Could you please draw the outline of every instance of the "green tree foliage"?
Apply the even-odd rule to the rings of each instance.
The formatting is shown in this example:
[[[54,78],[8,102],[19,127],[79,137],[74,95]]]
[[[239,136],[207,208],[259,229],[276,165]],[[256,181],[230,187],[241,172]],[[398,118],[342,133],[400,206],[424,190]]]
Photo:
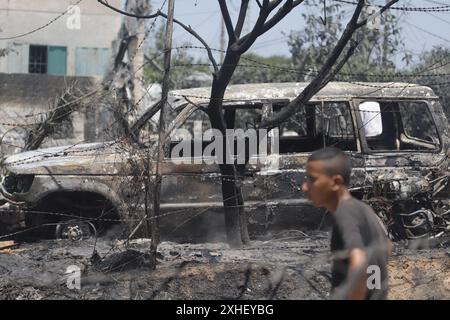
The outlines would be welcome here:
[[[277,56],[263,57],[253,53],[250,53],[243,56],[235,72],[231,81],[232,84],[258,83],[277,82],[284,82],[295,81],[297,77],[296,73],[286,71],[286,69],[293,69],[294,66],[290,58],[282,56]]]
[[[294,68],[291,58],[283,56],[277,56],[263,57],[254,53],[247,53],[241,60],[233,76],[231,83],[236,84],[274,82],[284,82],[295,81],[297,77],[295,71],[289,72],[285,70]],[[189,48],[178,48],[173,51],[171,77],[174,89],[186,87],[186,78],[196,72],[203,72],[210,75],[213,71],[208,66],[207,62],[189,55]],[[146,57],[154,57],[153,62],[157,64],[162,68],[163,64],[164,32],[164,25],[160,25],[157,30],[153,33],[153,42],[151,47],[147,52]],[[147,62],[145,69],[145,73],[146,79],[149,83],[160,82],[162,78],[162,73],[152,64]],[[189,47],[190,43],[185,43],[180,47]]]
[[[317,14],[317,9],[312,12],[306,12],[302,14],[306,26],[300,31],[292,31],[288,37],[288,43],[294,64],[298,70],[306,71],[298,74],[298,80],[308,80],[309,74],[313,73],[322,65],[325,58],[330,54],[343,31],[349,16],[340,3],[327,3],[326,11],[327,13],[326,24],[323,23],[324,17]],[[394,59],[397,54],[404,52],[404,45],[400,35],[401,30],[398,24],[398,17],[388,10],[377,19],[373,19],[368,25],[357,32],[355,39],[359,44],[355,53],[341,71],[341,74],[345,73],[358,74],[357,80],[365,81],[374,80],[366,75],[367,73],[387,75],[396,71]],[[404,64],[410,64],[411,58],[409,53],[403,53]],[[367,7],[366,11],[362,14],[362,19],[372,15],[371,7]],[[307,1],[307,5],[318,4],[314,1]],[[345,77],[338,76],[338,80],[345,80]]]
[[[440,98],[448,119],[450,120],[450,83],[448,74],[450,74],[450,49],[441,47],[436,47],[423,55],[420,60],[422,62],[414,68],[413,73],[426,74],[431,76],[418,78],[418,82],[431,87]]]
[[[171,71],[172,89],[178,89],[186,86],[184,80],[194,72],[204,72],[211,75],[211,71],[204,61],[195,58],[188,54],[188,48],[174,48],[172,55],[172,67]],[[153,38],[153,42],[150,48],[146,53],[146,57],[151,58],[153,62],[153,64],[147,60],[146,66],[144,72],[146,80],[150,83],[161,83],[163,75],[163,69],[165,24],[160,24],[156,30],[149,36]],[[190,46],[190,43],[184,43],[179,47],[186,47]]]

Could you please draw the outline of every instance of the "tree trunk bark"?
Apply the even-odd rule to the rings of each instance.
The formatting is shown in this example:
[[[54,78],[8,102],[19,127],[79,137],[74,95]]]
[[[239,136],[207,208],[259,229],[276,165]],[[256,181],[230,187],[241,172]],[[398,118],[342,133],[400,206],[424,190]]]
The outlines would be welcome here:
[[[245,244],[249,243],[249,238],[247,224],[247,220],[243,206],[244,203],[241,189],[238,185],[238,176],[235,164],[228,162],[232,155],[228,154],[230,147],[225,148],[225,155],[224,164],[219,165],[222,178],[222,190],[227,238],[229,245],[233,247],[239,247]],[[219,73],[215,75],[212,86],[211,99],[208,109],[208,113],[211,123],[212,128],[220,130],[225,138],[226,136],[226,125],[222,106],[224,94],[229,82],[236,67],[239,62],[240,56],[232,53],[228,51],[225,57],[223,65]],[[223,140],[227,143],[227,139]]]

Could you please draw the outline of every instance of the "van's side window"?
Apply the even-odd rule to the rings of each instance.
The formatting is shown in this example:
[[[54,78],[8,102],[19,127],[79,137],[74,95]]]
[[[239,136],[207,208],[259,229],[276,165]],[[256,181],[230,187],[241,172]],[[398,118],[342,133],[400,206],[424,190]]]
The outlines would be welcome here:
[[[206,112],[201,109],[197,109],[175,130],[171,133],[170,153],[166,155],[171,158],[191,157],[195,157],[203,156],[203,152],[215,139],[212,133],[206,134],[208,130],[212,128],[209,118]],[[261,120],[262,105],[249,105],[225,106],[225,119],[228,129],[243,129],[239,131],[234,131],[235,136],[229,134],[228,139],[234,139],[234,155],[237,155],[239,146],[243,145],[245,148],[245,160],[254,154],[249,151],[254,151],[258,152],[259,142],[256,136],[254,144],[258,147],[256,149],[250,148],[249,144],[253,141],[244,133],[249,130],[255,130]],[[194,152],[199,151],[199,145],[201,145],[202,154],[195,155]],[[212,155],[215,155],[215,149],[212,149]],[[190,151],[189,155],[185,154],[185,151]],[[252,132],[247,133],[251,136]],[[225,137],[222,141],[225,143]]]
[[[318,124],[318,132],[323,132],[325,136],[325,146],[334,146],[346,151],[356,151],[356,144],[355,133],[352,121],[349,104],[346,102],[325,102],[323,105],[323,120],[321,120],[322,109],[322,105],[317,105],[317,109],[320,110],[316,123]]]
[[[433,144],[437,146],[440,144],[437,129],[427,105],[422,102],[415,102],[411,101],[409,102],[399,102],[399,110],[403,126],[403,133],[406,139],[401,136],[401,142],[408,139],[412,139],[418,142],[422,141]],[[423,146],[418,143],[416,148],[414,142],[410,146],[414,149],[421,149]]]
[[[359,105],[359,110],[366,139],[369,149],[376,151],[429,150],[437,150],[440,144],[436,126],[426,103],[418,101],[365,101]]]
[[[171,133],[171,140],[169,148],[166,151],[166,156],[173,159],[184,158],[192,158],[195,156],[202,156],[194,154],[196,149],[193,144],[197,143],[201,145],[203,150],[206,145],[210,143],[210,139],[205,139],[204,134],[211,126],[208,115],[201,109],[197,109],[179,126]]]
[[[174,141],[180,141],[183,139],[191,139],[202,140],[205,131],[211,128],[211,127],[208,115],[201,109],[197,109],[187,118],[185,122],[178,127],[172,134],[171,139]]]
[[[280,133],[279,144],[279,152],[282,154],[314,151],[325,146],[335,146],[347,151],[356,151],[356,142],[349,104],[346,102],[326,102],[310,104],[300,107],[297,113],[279,126]],[[279,105],[273,105],[274,112],[277,112],[283,107]]]

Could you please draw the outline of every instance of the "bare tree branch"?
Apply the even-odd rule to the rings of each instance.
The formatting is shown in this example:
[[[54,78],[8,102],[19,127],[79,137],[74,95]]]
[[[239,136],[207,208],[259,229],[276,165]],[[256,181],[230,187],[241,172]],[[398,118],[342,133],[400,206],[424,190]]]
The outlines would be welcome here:
[[[350,46],[347,51],[344,57],[337,63],[333,69],[333,71],[325,78],[323,87],[324,86],[334,78],[336,74],[340,71],[354,53],[356,49],[359,44],[358,42],[350,40]]]
[[[145,112],[132,126],[130,130],[133,134],[137,136],[139,132],[139,131],[145,124],[150,119],[160,110],[161,104],[161,100],[158,100],[158,101],[145,111]]]
[[[71,121],[70,118],[71,114],[78,109],[80,109],[83,104],[83,100],[88,98],[99,92],[99,90],[95,90],[85,94],[82,92],[76,91],[77,85],[74,81],[68,85],[60,96],[55,102],[56,107],[52,108],[45,116],[45,119],[41,122],[37,123],[30,128],[27,133],[27,136],[23,150],[35,150],[39,148],[45,139],[57,130],[57,127],[61,125],[64,121]],[[77,97],[78,93],[83,95]]]
[[[277,7],[282,1],[283,0],[275,0],[269,3],[269,10],[271,11]]]
[[[263,34],[269,30],[278,23],[297,6],[304,2],[304,0],[288,0],[278,11],[275,15],[266,22],[267,19],[271,12],[275,9],[281,4],[282,0],[276,0],[269,3],[268,4],[264,3],[261,9],[260,14],[254,28],[250,33],[243,37],[238,41],[238,47],[234,49],[238,52],[242,53],[247,51],[258,37]]]
[[[174,18],[174,22],[180,26],[193,36],[200,42],[201,42],[204,47],[207,51],[209,60],[210,60],[213,66],[215,74],[219,69],[216,61],[212,53],[211,48],[207,44],[205,40],[189,26],[186,25],[180,21]],[[134,17],[140,19],[151,19],[160,16],[167,19],[167,15],[158,10],[156,13],[149,15],[136,15],[116,8],[110,5],[104,0],[97,0],[98,2],[114,11],[119,13],[130,17]]]
[[[391,1],[381,8],[375,15],[377,15],[381,14],[387,10],[393,5],[399,1],[397,0],[391,0]],[[368,20],[367,18],[359,23],[358,24],[358,28],[359,28],[367,24]]]
[[[262,33],[264,33],[268,31],[269,30],[286,16],[294,8],[304,2],[304,0],[299,0],[291,3],[290,6],[285,6],[287,5],[289,1],[268,21],[264,25]]]
[[[218,72],[219,69],[216,61],[212,53],[211,49],[203,38],[202,38],[189,26],[187,26],[182,23],[176,19],[173,21],[182,27],[186,30],[186,31],[190,33],[202,43],[208,54],[208,57],[212,64],[214,69],[214,72]],[[161,13],[161,17],[162,16],[167,19],[166,15]]]
[[[293,100],[284,108],[279,112],[270,118],[262,121],[259,127],[266,128],[270,128],[275,126],[285,120],[294,113],[297,108],[305,103],[326,84],[325,79],[327,79],[331,71],[333,66],[339,58],[342,52],[352,37],[354,33],[358,28],[358,20],[365,2],[364,0],[359,0],[356,8],[351,19],[345,29],[334,49],[316,76],[306,87],[299,96]]]
[[[232,46],[232,50],[237,53],[241,54],[247,51],[250,47],[256,40],[261,33],[260,33],[263,27],[266,20],[270,13],[269,6],[269,0],[264,0],[264,1],[260,10],[260,13],[256,22],[251,32],[244,37],[240,39],[237,43]],[[287,1],[293,1],[289,0]]]
[[[152,19],[158,17],[160,12],[159,9],[156,13],[148,15],[137,15],[123,11],[111,5],[105,0],[97,0],[98,2],[112,10],[116,12],[130,17],[134,17],[140,19]]]
[[[237,38],[235,33],[230,15],[225,0],[218,0],[220,7],[222,15],[227,31],[229,38],[229,44],[234,44],[237,40]]]
[[[358,44],[356,41],[352,43],[344,58],[336,65],[336,63],[343,51],[355,32],[357,30],[367,23],[367,19],[359,23],[358,22],[362,9],[365,4],[365,0],[359,0],[352,17],[345,29],[338,42],[317,75],[306,87],[298,97],[293,100],[284,108],[278,113],[269,119],[267,119],[261,123],[260,127],[265,128],[271,128],[286,120],[290,116],[295,113],[295,111],[299,106],[304,105],[307,101],[330,81],[334,77],[353,54]],[[392,0],[382,8],[383,12],[397,2],[399,0]],[[335,66],[333,71],[334,64]]]
[[[246,17],[246,16],[248,9],[249,0],[242,0],[239,14],[235,29],[235,33],[237,38],[239,38],[241,34],[242,30]]]

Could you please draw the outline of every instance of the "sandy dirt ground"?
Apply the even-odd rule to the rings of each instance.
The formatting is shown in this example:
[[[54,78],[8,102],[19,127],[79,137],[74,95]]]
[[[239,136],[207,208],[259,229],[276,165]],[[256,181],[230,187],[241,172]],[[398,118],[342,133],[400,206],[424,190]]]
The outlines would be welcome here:
[[[165,241],[159,245],[156,270],[149,270],[149,239],[137,239],[126,246],[122,243],[103,240],[93,241],[73,242],[66,240],[19,244],[16,248],[0,250],[0,299],[155,299],[299,299],[316,300],[329,299],[330,257],[328,251],[328,236],[325,232],[310,236],[252,241],[251,245],[242,249],[231,249],[223,243],[182,244]],[[403,244],[398,244],[389,264],[389,299],[450,299],[450,246],[442,245],[429,249],[415,250],[409,249]],[[68,275],[66,271],[74,266],[80,270],[80,289],[75,288],[69,289],[67,285]],[[92,259],[94,250],[98,253],[97,259]]]

